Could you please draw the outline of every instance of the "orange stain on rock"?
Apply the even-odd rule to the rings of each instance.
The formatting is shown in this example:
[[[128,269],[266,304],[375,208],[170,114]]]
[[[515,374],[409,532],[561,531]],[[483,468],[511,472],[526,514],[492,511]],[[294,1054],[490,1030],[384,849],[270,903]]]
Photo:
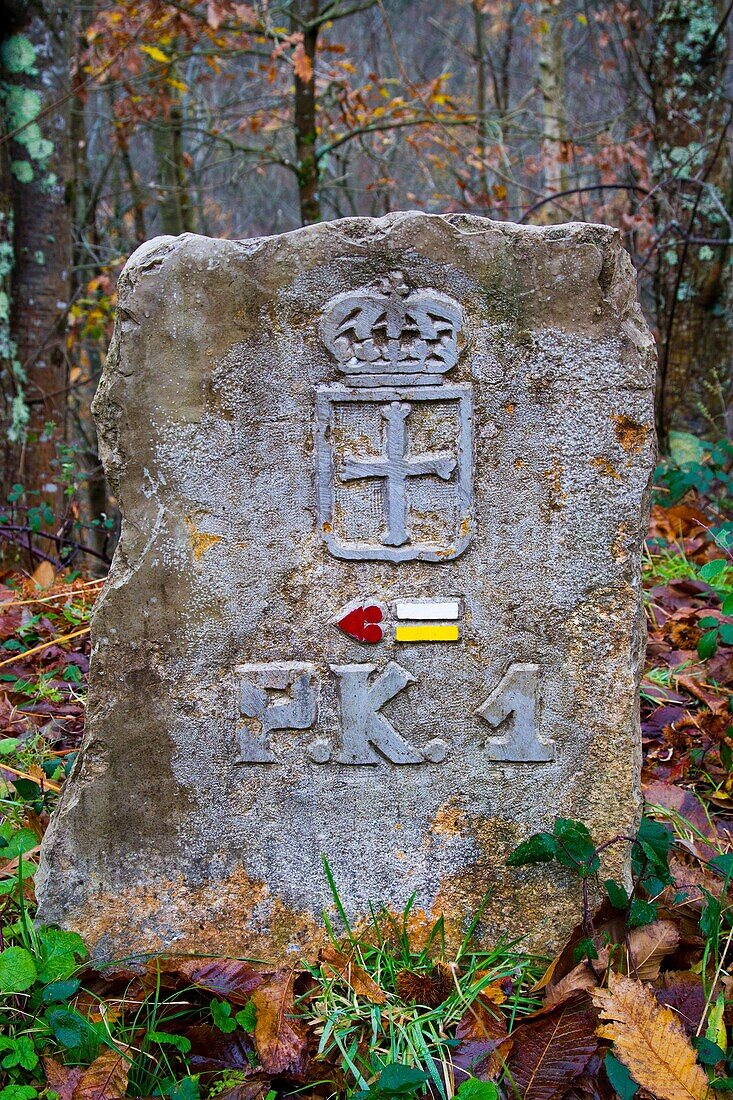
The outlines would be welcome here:
[[[640,423],[622,413],[612,417],[614,422],[617,441],[626,452],[633,455],[638,454],[644,447],[651,432],[651,425]]]

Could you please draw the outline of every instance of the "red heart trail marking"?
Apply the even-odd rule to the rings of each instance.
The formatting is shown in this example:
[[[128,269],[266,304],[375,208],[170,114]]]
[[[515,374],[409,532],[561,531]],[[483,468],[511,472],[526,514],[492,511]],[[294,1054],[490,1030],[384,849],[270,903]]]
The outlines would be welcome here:
[[[383,630],[379,624],[383,618],[383,612],[379,606],[371,604],[354,608],[341,618],[336,624],[341,631],[358,641],[369,644],[379,643],[383,637]]]

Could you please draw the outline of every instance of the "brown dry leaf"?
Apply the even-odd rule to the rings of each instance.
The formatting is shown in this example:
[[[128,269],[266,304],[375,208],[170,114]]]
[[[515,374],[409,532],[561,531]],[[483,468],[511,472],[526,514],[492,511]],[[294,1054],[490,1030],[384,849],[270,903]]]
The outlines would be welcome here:
[[[455,1036],[459,1041],[452,1053],[452,1060],[456,1075],[457,1085],[470,1075],[477,1076],[484,1080],[495,1080],[513,1048],[513,1038],[509,1037],[506,1019],[498,1008],[479,997],[467,1009],[457,1025]]]
[[[442,1004],[455,988],[451,971],[447,965],[438,963],[430,973],[417,973],[406,970],[400,971],[396,976],[396,989],[399,996],[405,1002],[424,1005],[429,1008],[434,1008]]]
[[[677,504],[665,509],[659,504],[654,504],[650,520],[650,533],[655,537],[663,537],[668,541],[674,543],[680,538],[693,537],[701,533],[706,533],[710,524],[710,520],[702,510],[686,504]]]
[[[548,1010],[543,1010],[519,1024],[511,1035],[515,1044],[508,1062],[509,1070],[522,1100],[554,1100],[563,1095],[584,1071],[597,1049],[598,1044],[595,1032],[597,1020],[588,998],[583,996]]]
[[[254,1039],[261,1066],[266,1073],[273,1074],[302,1072],[307,1060],[306,1044],[304,1030],[298,1022],[292,1019],[294,973],[292,969],[277,972],[265,983],[255,990],[252,996],[256,1011],[256,1020]]]
[[[217,1100],[263,1100],[271,1090],[271,1082],[269,1078],[258,1076],[250,1079],[244,1083],[236,1085],[217,1095]],[[298,1100],[304,1100],[301,1093]]]
[[[94,1060],[89,1067],[83,1070],[72,1095],[72,1100],[121,1100],[126,1096],[130,1063],[127,1053],[129,1046],[107,1050]]]
[[[298,42],[292,55],[293,68],[296,75],[303,83],[308,84],[311,80],[313,76],[313,67],[312,62],[305,51],[303,40]]]
[[[356,994],[376,1004],[383,1004],[387,1000],[386,995],[376,982],[359,966],[354,962],[352,957],[331,946],[326,946],[321,951],[321,959],[331,971],[336,973]]]
[[[675,679],[676,686],[683,688],[710,708],[712,714],[728,714],[728,697],[706,687],[693,677],[689,675],[678,675]],[[707,615],[709,609],[705,609]]]
[[[600,1010],[602,1018],[610,1022],[598,1028],[599,1036],[613,1041],[615,1055],[626,1065],[635,1081],[660,1100],[705,1100],[710,1094],[707,1075],[697,1062],[695,1052],[681,1025],[669,1009],[659,1005],[652,990],[639,981],[611,973],[609,977],[609,989],[597,989],[593,995],[593,1001]]]
[[[56,576],[53,565],[49,562],[45,561],[41,561],[32,574],[32,579],[39,589],[46,589],[52,587],[55,582]]]
[[[668,920],[659,920],[647,925],[633,929],[629,935],[629,970],[638,980],[653,981],[659,976],[662,960],[675,951],[680,941],[680,933],[676,924]]]
[[[557,982],[550,982],[547,987],[544,1003],[544,1007],[548,1008],[559,1005],[575,997],[582,992],[586,992],[597,987],[598,981],[592,967],[584,960]]]
[[[49,1057],[44,1057],[42,1060],[49,1089],[57,1093],[59,1100],[73,1100],[74,1091],[83,1073],[82,1067],[67,1067]]]

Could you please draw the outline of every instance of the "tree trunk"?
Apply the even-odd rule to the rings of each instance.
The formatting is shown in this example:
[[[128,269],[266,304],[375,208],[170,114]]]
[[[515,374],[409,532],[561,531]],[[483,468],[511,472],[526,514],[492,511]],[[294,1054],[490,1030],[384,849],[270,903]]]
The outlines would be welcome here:
[[[309,0],[308,4],[303,4],[303,18],[308,20],[303,28],[303,48],[309,75],[305,80],[305,72],[295,74],[294,114],[295,150],[301,223],[305,225],[320,221],[322,217],[319,189],[319,169],[316,154],[317,126],[315,74],[315,66],[318,44],[319,24],[317,20],[319,7],[318,0]],[[292,27],[294,31],[300,29],[299,21],[293,20]]]
[[[654,6],[655,20],[649,70],[656,152],[655,207],[657,233],[664,233],[658,251],[655,283],[659,333],[659,370],[657,404],[657,429],[663,443],[672,428],[725,431],[733,349],[733,325],[730,307],[732,281],[730,249],[727,245],[693,243],[687,238],[722,239],[731,237],[731,222],[725,219],[733,207],[733,184],[727,134],[729,119],[724,89],[727,59],[727,32],[714,34],[728,5],[722,0],[671,0]]]
[[[72,219],[65,186],[70,177],[69,97],[69,67],[75,10],[74,4],[49,4],[46,10],[31,4],[15,3],[15,37],[6,39],[3,68],[7,155],[13,167],[5,198],[13,219],[12,238],[10,328],[11,347],[4,349],[9,386],[4,409],[5,426],[12,445],[5,481],[22,483],[28,492],[40,495],[31,503],[46,499],[56,513],[61,510],[60,489],[53,484],[56,445],[66,434],[66,384],[65,321],[71,293],[72,255]]]
[[[175,103],[171,106],[168,120],[160,119],[155,125],[153,132],[153,143],[157,163],[158,181],[160,189],[160,198],[159,202],[162,232],[175,236],[192,231],[190,206],[183,155],[182,123],[183,117],[181,104]]]
[[[491,202],[489,195],[489,178],[487,162],[488,134],[487,101],[486,93],[487,77],[484,11],[482,0],[472,0],[474,32],[474,58],[476,69],[477,150],[480,163],[480,196],[486,209],[490,210]]]
[[[565,107],[565,69],[563,23],[561,7],[557,0],[542,0],[539,7],[540,19],[540,51],[539,64],[542,99],[542,110],[544,178],[544,190],[549,194],[568,189],[566,155],[567,130]],[[547,204],[544,210],[549,211],[556,209],[554,204]]]

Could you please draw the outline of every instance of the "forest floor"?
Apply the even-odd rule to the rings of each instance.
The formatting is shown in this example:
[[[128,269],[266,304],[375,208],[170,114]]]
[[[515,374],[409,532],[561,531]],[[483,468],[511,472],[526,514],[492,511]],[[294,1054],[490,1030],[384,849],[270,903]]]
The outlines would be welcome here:
[[[0,1100],[95,1100],[155,1096],[178,1100],[274,1100],[279,1097],[458,1097],[462,1100],[586,1100],[653,1096],[661,1100],[697,1100],[733,1092],[733,768],[733,480],[730,448],[700,448],[686,462],[659,470],[643,568],[649,645],[641,695],[646,817],[632,849],[633,892],[612,881],[599,884],[604,900],[596,914],[587,913],[557,959],[544,960],[522,953],[521,942],[479,951],[468,936],[460,952],[446,953],[441,925],[419,931],[410,915],[375,911],[371,935],[335,934],[315,964],[284,970],[232,959],[163,957],[101,971],[89,965],[83,941],[76,935],[33,926],[34,877],[41,837],[82,738],[89,647],[88,620],[102,581],[71,574],[56,577],[45,563],[33,575],[7,574],[0,585],[0,794]],[[555,861],[596,885],[599,854],[583,825],[559,818],[551,832],[529,839],[509,858],[512,864]]]

